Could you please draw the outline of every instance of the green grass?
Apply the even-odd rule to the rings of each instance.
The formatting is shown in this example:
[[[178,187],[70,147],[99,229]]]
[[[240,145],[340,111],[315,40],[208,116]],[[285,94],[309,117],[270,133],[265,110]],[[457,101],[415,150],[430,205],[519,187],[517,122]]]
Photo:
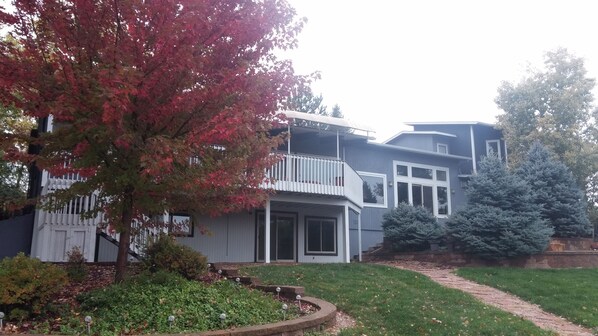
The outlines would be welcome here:
[[[461,276],[514,294],[525,300],[539,305],[545,310],[564,317],[573,322],[593,329],[598,332],[598,269],[530,269],[508,268],[463,268],[458,270],[457,274]]]
[[[304,286],[308,295],[318,297],[333,303],[340,309],[357,319],[360,326],[343,331],[342,335],[518,335],[553,335],[551,333],[540,329],[530,322],[481,303],[469,295],[457,290],[447,289],[416,273],[379,265],[359,264],[328,264],[322,265],[306,264],[294,266],[264,266],[247,268],[243,271],[257,276],[266,283]]]

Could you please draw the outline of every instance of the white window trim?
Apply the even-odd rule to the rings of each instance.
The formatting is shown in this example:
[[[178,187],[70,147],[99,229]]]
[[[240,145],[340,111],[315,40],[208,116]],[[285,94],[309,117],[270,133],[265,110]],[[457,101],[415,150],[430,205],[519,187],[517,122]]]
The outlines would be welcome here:
[[[305,216],[305,255],[338,255],[338,224],[337,220],[333,218],[313,216]],[[308,250],[309,246],[309,221],[311,220],[320,221],[321,225],[324,222],[331,222],[334,226],[334,251],[312,251]],[[322,232],[322,230],[319,231]]]
[[[379,177],[383,179],[384,193],[384,199],[383,204],[376,204],[363,202],[363,206],[366,207],[383,208],[387,208],[388,206],[388,199],[387,182],[387,178],[386,174],[375,173],[360,171],[355,171],[360,175],[372,177]]]
[[[445,154],[449,154],[449,148],[448,144],[442,143],[437,143],[437,152],[439,153]],[[446,149],[446,151],[447,152],[443,153],[440,151],[440,147],[442,147],[443,145]]]
[[[412,184],[415,184],[432,187],[433,198],[434,216],[438,218],[447,218],[451,213],[451,198],[450,179],[449,168],[445,167],[420,164],[414,164],[409,162],[397,161],[393,161],[393,168],[394,182],[393,186],[394,190],[394,207],[398,206],[398,188],[397,186],[399,182],[407,183],[409,185],[408,192],[409,203],[413,206],[413,199]],[[447,214],[438,214],[438,192],[437,187],[447,187],[447,199],[448,205]],[[411,177],[412,167],[427,169],[433,169],[432,179],[428,179]],[[397,174],[397,165],[408,166],[408,176],[402,176]],[[436,170],[441,170],[446,172],[447,181],[443,181],[437,180]]]
[[[488,155],[492,154],[490,152],[490,148],[492,147],[488,146],[492,143],[496,143],[497,145],[498,153],[498,157],[502,159],[502,153],[499,139],[494,139],[496,140],[486,140],[486,154]]]

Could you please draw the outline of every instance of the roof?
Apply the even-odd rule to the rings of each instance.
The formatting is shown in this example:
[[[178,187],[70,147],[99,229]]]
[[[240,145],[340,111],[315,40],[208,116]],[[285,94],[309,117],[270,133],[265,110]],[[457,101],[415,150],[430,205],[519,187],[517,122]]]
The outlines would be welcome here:
[[[451,159],[466,160],[470,160],[473,158],[468,157],[450,154],[446,154],[435,152],[417,149],[400,146],[391,145],[387,144],[383,144],[372,142],[367,142],[368,145],[372,145],[380,148],[392,150],[397,150],[401,151],[427,155],[434,156],[442,157]]]
[[[481,122],[477,121],[447,121],[443,122],[406,122],[405,124],[410,126],[425,125],[480,125],[484,126],[495,127],[496,125],[492,123]]]
[[[399,137],[403,135],[432,135],[457,138],[455,137],[458,137],[456,135],[442,132],[432,131],[401,131],[393,136],[387,140],[382,143],[386,144]]]
[[[374,129],[368,126],[357,123],[344,118],[338,118],[309,113],[300,112],[296,111],[279,111],[279,113],[285,115],[287,119],[297,119],[315,122],[328,125],[342,127],[355,130],[364,131],[370,133],[375,133]]]

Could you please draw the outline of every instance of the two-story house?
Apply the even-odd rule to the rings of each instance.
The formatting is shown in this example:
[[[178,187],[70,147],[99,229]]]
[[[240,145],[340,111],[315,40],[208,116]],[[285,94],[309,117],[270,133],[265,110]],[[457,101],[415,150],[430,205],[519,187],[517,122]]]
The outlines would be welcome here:
[[[440,219],[446,218],[466,201],[463,187],[470,175],[475,174],[477,165],[482,156],[494,152],[506,159],[506,147],[499,131],[489,124],[472,122],[432,123],[409,123],[415,130],[399,133],[384,143],[371,142],[373,130],[341,119],[289,111],[284,113],[288,120],[288,124],[272,132],[289,132],[288,141],[277,150],[281,160],[266,172],[273,182],[262,184],[263,188],[271,189],[272,193],[263,208],[211,218],[198,214],[167,214],[164,219],[172,221],[190,220],[191,224],[177,237],[178,241],[203,253],[212,262],[263,262],[282,261],[305,262],[349,262],[353,256],[360,256],[361,251],[382,242],[381,217],[401,201],[426,208]],[[63,209],[55,212],[36,209],[30,255],[49,261],[63,261],[71,247],[80,246],[88,260],[101,261],[114,261],[116,256],[115,234],[108,228],[98,229],[99,218],[81,220],[78,215],[83,208],[93,205],[93,196],[76,200]],[[44,172],[41,179],[41,194],[61,188],[68,188],[78,176],[51,176]],[[143,232],[131,243],[131,250],[136,251],[142,246],[145,238]]]

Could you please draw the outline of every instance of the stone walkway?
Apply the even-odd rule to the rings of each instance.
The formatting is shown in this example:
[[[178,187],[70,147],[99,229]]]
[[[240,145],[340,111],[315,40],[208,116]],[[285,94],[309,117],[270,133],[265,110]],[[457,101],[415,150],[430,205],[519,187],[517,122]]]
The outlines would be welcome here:
[[[485,285],[481,285],[458,276],[453,273],[454,269],[453,267],[435,265],[434,264],[406,261],[393,261],[389,262],[379,262],[377,263],[418,272],[427,276],[436,282],[446,287],[458,289],[468,293],[485,303],[516,315],[528,320],[532,322],[541,328],[554,331],[560,335],[571,336],[592,336],[593,334],[591,330],[574,324],[561,317],[555,315],[544,311],[538,306],[522,300],[515,296]]]

